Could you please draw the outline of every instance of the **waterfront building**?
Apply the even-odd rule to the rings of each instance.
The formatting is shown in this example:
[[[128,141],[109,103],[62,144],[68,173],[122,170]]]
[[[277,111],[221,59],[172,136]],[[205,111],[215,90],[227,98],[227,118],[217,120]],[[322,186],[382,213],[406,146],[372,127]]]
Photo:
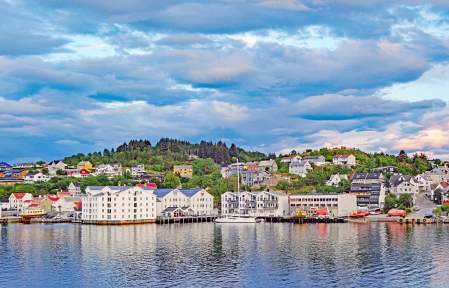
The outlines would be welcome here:
[[[431,192],[431,186],[433,183],[433,181],[431,177],[425,174],[418,174],[418,175],[414,177],[415,181],[415,186],[417,186],[418,190],[418,192],[424,191],[429,192]]]
[[[168,188],[164,189],[159,189],[152,191],[157,197],[157,216],[163,216],[170,217],[177,216],[200,215],[212,215],[213,211],[213,196],[203,189],[179,189]],[[174,209],[179,208],[181,209]]]
[[[419,182],[415,182],[415,180],[412,176],[408,175],[394,175],[390,177],[390,193],[394,193],[397,197],[398,199],[401,194],[409,193],[413,197],[413,201],[417,200],[416,199],[416,193],[418,192]]]
[[[298,162],[294,162],[290,163],[289,168],[289,173],[292,174],[298,175],[302,177],[306,177],[307,173],[313,169],[311,165],[308,161],[304,160],[305,161]]]
[[[325,183],[325,185],[330,186],[334,186],[338,187],[338,184],[344,179],[348,180],[348,176],[345,174],[337,174],[339,173],[331,175],[329,180]]]
[[[347,167],[355,167],[356,165],[356,158],[354,155],[350,154],[340,154],[342,155],[337,155],[333,156],[332,160],[334,165],[339,165]]]
[[[50,212],[52,209],[52,202],[48,197],[38,196],[40,197],[36,197],[31,200],[31,205],[29,205],[28,210],[43,210],[46,212]]]
[[[7,209],[9,209],[9,199],[0,199],[0,210]]]
[[[193,166],[189,165],[183,165],[185,166],[179,165],[175,165],[174,168],[174,173],[178,174],[182,177],[192,178],[193,172]]]
[[[357,199],[357,205],[360,206],[374,207],[383,208],[385,203],[386,187],[385,183],[352,183],[351,185],[350,194],[356,195]]]
[[[289,199],[288,195],[279,191],[272,191],[268,190],[259,192],[260,191],[230,192],[226,192],[221,195],[222,215],[247,216],[283,216],[289,214],[289,204],[288,206]]]
[[[126,186],[88,186],[86,189],[86,195],[82,197],[82,218],[85,223],[95,223],[99,224],[116,223],[136,223],[155,222],[156,216],[156,195],[153,194],[153,189],[150,187]]]
[[[84,184],[81,182],[71,182],[68,188],[68,192],[69,192],[71,196],[80,196],[82,195],[81,186]]]
[[[9,207],[7,208],[15,208],[18,210],[22,210],[23,208],[23,202],[26,200],[31,200],[34,198],[31,193],[12,193],[9,198]]]
[[[308,214],[313,214],[313,210],[327,208],[329,215],[336,217],[344,217],[348,216],[352,212],[357,211],[357,199],[356,195],[345,193],[331,193],[327,194],[317,193],[311,194],[290,194],[290,213],[293,214],[297,212],[300,208]],[[317,209],[310,209],[314,207]]]
[[[31,184],[37,182],[47,182],[52,178],[50,177],[45,175],[39,172],[40,173],[30,173],[26,174],[23,178],[24,179],[24,183],[27,183]]]
[[[77,196],[66,196],[64,197],[58,198],[58,199],[54,205],[53,207],[56,211],[67,212],[73,212],[75,211],[74,207],[77,205],[75,203],[82,201],[82,198]]]

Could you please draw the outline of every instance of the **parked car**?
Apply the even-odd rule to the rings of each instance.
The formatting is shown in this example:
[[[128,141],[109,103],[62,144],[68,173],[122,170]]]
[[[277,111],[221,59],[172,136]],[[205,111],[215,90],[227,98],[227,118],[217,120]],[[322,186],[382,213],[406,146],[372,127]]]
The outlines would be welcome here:
[[[53,218],[54,219],[61,219],[63,218],[59,215],[58,215]]]
[[[13,216],[15,216],[19,217],[21,215],[18,213],[14,213]]]
[[[81,212],[78,216],[78,218],[82,218],[82,214]]]
[[[374,209],[369,213],[372,215],[381,214],[381,209]]]
[[[426,214],[425,213],[424,218],[436,218],[436,216],[432,214]]]
[[[414,206],[413,209],[415,211],[419,211],[420,210],[419,206]]]
[[[68,214],[68,216],[69,218],[74,217],[74,214],[70,213],[72,214]]]

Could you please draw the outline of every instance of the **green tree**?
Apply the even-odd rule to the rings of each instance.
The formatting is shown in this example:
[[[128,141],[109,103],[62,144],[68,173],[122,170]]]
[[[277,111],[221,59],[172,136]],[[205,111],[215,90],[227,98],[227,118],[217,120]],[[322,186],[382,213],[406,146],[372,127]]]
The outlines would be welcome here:
[[[339,187],[338,187],[340,192],[344,193],[348,193],[350,191],[351,185],[350,181],[346,179],[342,179],[339,183]]]
[[[438,203],[441,203],[442,201],[442,197],[443,193],[442,189],[439,188],[435,190],[434,193],[434,201]]]
[[[385,199],[384,212],[386,213],[391,209],[396,208],[398,201],[395,194],[391,193],[385,197]]]
[[[166,188],[177,188],[180,184],[180,178],[177,177],[173,172],[169,172],[165,177],[163,185]]]
[[[163,170],[162,166],[160,165],[153,165],[153,170],[155,171],[162,172]]]
[[[40,171],[45,175],[49,175],[49,171],[48,168],[44,168]]]
[[[56,174],[62,176],[67,175],[67,171],[66,170],[58,169],[56,172]]]
[[[193,174],[196,175],[201,176],[207,174],[213,173],[213,172],[217,171],[218,166],[215,165],[214,160],[210,158],[204,159],[199,158],[199,159],[194,160],[192,164],[193,170]]]
[[[400,195],[398,200],[398,204],[401,205],[406,206],[404,207],[409,208],[413,207],[413,199],[412,195],[408,193],[405,193]]]

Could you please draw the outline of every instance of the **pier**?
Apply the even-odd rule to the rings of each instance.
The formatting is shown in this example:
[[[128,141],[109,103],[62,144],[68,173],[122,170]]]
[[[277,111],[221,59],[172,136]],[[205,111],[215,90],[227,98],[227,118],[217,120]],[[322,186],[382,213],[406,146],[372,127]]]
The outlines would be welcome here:
[[[217,217],[215,216],[187,216],[183,217],[157,217],[156,219],[156,223],[159,224],[183,223],[213,222],[214,222]]]

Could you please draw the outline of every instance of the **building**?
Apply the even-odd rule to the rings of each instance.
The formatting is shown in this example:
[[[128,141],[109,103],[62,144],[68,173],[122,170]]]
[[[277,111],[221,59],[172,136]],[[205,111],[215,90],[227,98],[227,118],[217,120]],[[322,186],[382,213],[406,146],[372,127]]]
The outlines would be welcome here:
[[[241,181],[242,185],[247,185],[252,186],[256,184],[258,184],[266,180],[272,179],[271,178],[271,176],[267,172],[258,170],[248,170],[246,171],[242,171],[241,174]]]
[[[355,167],[356,165],[356,158],[354,155],[350,154],[340,154],[342,155],[337,155],[333,156],[332,160],[334,165],[339,165],[347,167]]]
[[[90,174],[88,170],[86,169],[68,169],[67,171],[67,175],[68,177],[83,178],[90,176]]]
[[[311,165],[308,161],[304,160],[305,161],[298,162],[294,162],[290,163],[289,168],[289,173],[292,174],[298,175],[302,177],[306,177],[307,173],[313,169]]]
[[[384,175],[381,173],[355,173],[352,178],[351,183],[358,184],[375,184],[386,183],[386,179]]]
[[[192,178],[193,174],[193,167],[190,165],[184,165],[186,166],[179,165],[175,165],[174,168],[174,173],[178,174],[182,177]]]
[[[131,169],[131,175],[137,175],[135,176],[141,175],[146,173],[144,164],[132,164]]]
[[[213,196],[203,189],[175,189],[170,188],[166,189],[158,189],[153,192],[157,197],[157,215],[161,217],[176,217],[194,215],[213,215]]]
[[[372,208],[374,207],[383,208],[385,204],[386,189],[386,185],[383,183],[356,183],[352,182],[351,187],[350,194],[356,195],[357,199],[357,205],[363,207],[367,207]]]
[[[69,192],[71,196],[81,196],[82,194],[81,188],[83,184],[82,182],[71,182],[68,188],[68,192]]]
[[[407,193],[412,195],[414,203],[416,200],[416,193],[419,192],[417,186],[419,187],[419,183],[414,181],[416,180],[411,176],[407,175],[394,175],[390,177],[390,193],[394,193],[399,199],[399,195]]]
[[[327,194],[317,193],[311,194],[294,194],[290,195],[290,212],[293,216],[300,208],[308,214],[313,214],[314,210],[320,209],[327,208],[328,212],[328,215],[336,217],[347,217],[352,212],[357,211],[357,196],[352,194],[344,193],[331,193]],[[312,207],[317,209],[311,209]]]
[[[21,178],[13,177],[0,177],[0,185],[9,186],[9,185],[13,185],[17,183],[22,183],[25,181]]]
[[[316,155],[318,156],[306,156],[301,160],[305,160],[311,162],[316,166],[322,166],[326,165],[326,159],[325,157],[321,155]]]
[[[263,160],[265,161],[260,161],[258,168],[258,170],[266,171],[275,172],[278,170],[278,166],[275,160]]]
[[[256,217],[269,216],[282,216],[289,215],[289,195],[279,191],[271,191],[268,189],[267,191],[255,192],[250,191],[240,192],[226,192],[221,195],[222,215],[244,216],[252,216]]]
[[[93,168],[93,165],[88,161],[82,161],[77,164],[77,169],[79,170],[84,169],[88,170]]]
[[[281,158],[281,162],[284,163],[301,162],[302,159],[301,156],[297,155],[294,155],[290,156]]]
[[[253,165],[249,165],[248,164],[247,169],[251,171],[258,170],[259,170],[259,164],[251,164]]]
[[[46,212],[50,212],[52,209],[52,202],[48,197],[44,197],[41,196],[31,199],[31,205],[29,205],[28,210],[32,210],[31,208],[32,206],[33,210],[43,210]]]
[[[5,177],[12,177],[19,178],[23,179],[24,177],[28,172],[28,170],[24,169],[13,169],[6,172],[5,173]]]
[[[392,174],[396,175],[399,174],[397,167],[393,166],[386,166],[382,167],[378,167],[370,170],[373,172],[382,172],[388,174]]]
[[[145,183],[143,184],[137,184],[134,186],[145,187],[152,187],[153,189],[157,189],[157,185],[154,183]]]
[[[31,168],[41,166],[33,162],[28,162],[30,163],[21,163],[14,166],[16,168]]]
[[[43,182],[47,182],[52,178],[50,177],[45,175],[39,172],[40,173],[30,173],[26,174],[23,178],[24,179],[24,183],[28,183]]]
[[[102,164],[98,166],[96,170],[95,175],[101,175],[101,174],[105,175],[109,177],[119,176],[123,175],[122,166],[121,164]]]
[[[71,196],[70,193],[71,192],[65,191],[58,191],[57,193],[57,197],[59,197],[59,198]]]
[[[13,169],[13,167],[7,163],[3,162],[0,162],[0,171],[8,171],[12,169]]]
[[[83,223],[92,224],[121,224],[144,223],[154,223],[156,218],[156,195],[153,194],[153,189],[150,187],[126,186],[106,186],[102,187],[96,186],[89,186],[85,189],[87,195],[82,197],[82,217]]]
[[[249,169],[250,166],[254,167],[255,165],[256,167],[260,164],[259,163],[258,161],[253,161],[245,163],[243,169],[246,169],[251,170]],[[254,169],[250,169],[252,170],[256,170]]]
[[[232,163],[230,166],[230,168],[235,168],[244,169],[245,167],[245,163],[237,162],[239,163]]]
[[[1,210],[5,210],[10,208],[9,203],[9,199],[0,199],[0,208]]]
[[[345,174],[334,174],[332,175],[331,175],[329,180],[325,183],[325,185],[330,186],[334,186],[338,187],[339,183],[344,179],[348,180],[348,176]]]
[[[22,210],[23,208],[23,202],[27,200],[31,200],[34,198],[31,193],[12,193],[9,198],[9,208],[15,208],[18,210]]]
[[[418,190],[418,192],[424,191],[427,192],[431,192],[431,185],[433,184],[433,180],[432,179],[429,175],[423,174],[418,174],[418,175],[414,177],[415,182],[415,186],[417,186]]]
[[[62,197],[57,200],[53,207],[56,211],[67,212],[73,212],[75,211],[74,207],[77,205],[75,203],[82,201],[81,198],[82,197],[74,196],[65,196],[67,197]]]
[[[230,169],[227,169],[223,172],[225,173],[225,177],[222,178],[227,178],[233,175],[237,175],[238,172],[242,170],[241,169],[233,168],[228,168]]]
[[[433,171],[427,171],[426,170],[425,175],[430,177],[432,180],[433,184],[438,184],[442,182],[446,182],[448,179],[449,178],[447,173],[439,167],[437,167],[432,170]]]
[[[64,162],[57,160],[55,160],[51,162],[47,165],[48,170],[50,175],[56,175],[56,171],[59,170],[64,170],[67,165],[63,163]]]

